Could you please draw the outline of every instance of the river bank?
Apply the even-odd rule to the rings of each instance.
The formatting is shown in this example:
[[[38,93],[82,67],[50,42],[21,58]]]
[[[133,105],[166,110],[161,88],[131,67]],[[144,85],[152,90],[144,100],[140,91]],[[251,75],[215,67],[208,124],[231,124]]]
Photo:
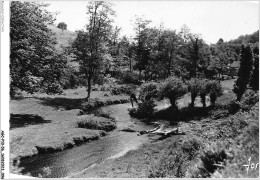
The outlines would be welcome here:
[[[40,154],[51,153],[64,150],[86,142],[96,140],[105,135],[110,131],[116,128],[116,124],[114,118],[98,117],[93,115],[83,115],[86,113],[81,109],[82,105],[86,106],[84,88],[80,88],[75,90],[67,90],[61,95],[57,95],[53,96],[44,94],[38,94],[25,96],[25,97],[10,101],[10,111],[11,115],[10,124],[10,157],[11,171],[17,172],[19,171],[16,166],[21,158],[28,158]],[[110,92],[93,92],[93,97],[89,102],[104,102],[102,103],[97,103],[91,106],[91,108],[96,108],[108,104],[115,104],[128,102],[129,100],[128,96],[124,95],[106,95]]]
[[[179,135],[171,136],[165,139],[155,138],[153,142],[142,145],[139,149],[130,151],[122,157],[109,159],[97,165],[91,167],[79,173],[68,177],[77,178],[144,178],[151,177],[160,178],[165,177],[170,178],[174,177],[183,178],[191,178],[212,177],[217,178],[240,177],[259,177],[259,171],[252,171],[246,175],[246,170],[243,165],[249,163],[246,154],[250,154],[253,162],[257,162],[259,158],[259,105],[258,103],[248,112],[239,112],[224,118],[214,119],[207,118],[199,121],[181,122],[179,124],[180,129],[185,131],[187,135]],[[218,163],[223,163],[223,166],[218,166]],[[150,140],[154,136],[150,134]]]

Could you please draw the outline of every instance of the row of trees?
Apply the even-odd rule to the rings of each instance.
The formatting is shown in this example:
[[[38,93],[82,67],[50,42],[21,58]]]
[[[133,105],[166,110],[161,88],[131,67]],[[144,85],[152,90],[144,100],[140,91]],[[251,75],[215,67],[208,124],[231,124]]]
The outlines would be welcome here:
[[[206,98],[207,94],[210,97],[211,105],[214,106],[217,98],[221,95],[223,90],[220,82],[215,80],[211,80],[194,78],[186,82],[183,82],[180,78],[174,77],[169,77],[161,83],[147,83],[142,85],[140,91],[140,98],[142,102],[144,102],[152,100],[157,98],[160,99],[166,98],[169,99],[173,109],[178,109],[177,106],[177,100],[183,97],[186,93],[190,93],[191,95],[191,102],[190,106],[193,108],[196,97],[199,96],[201,97],[201,101],[203,105],[203,107],[206,107]]]
[[[132,39],[125,36],[121,38],[119,36],[121,29],[113,25],[113,20],[115,13],[110,2],[97,1],[89,2],[87,6],[88,21],[85,30],[77,31],[77,37],[72,41],[71,45],[63,49],[65,51],[57,51],[55,48],[56,41],[55,36],[46,26],[53,23],[55,19],[53,15],[45,9],[46,5],[41,3],[31,2],[11,2],[11,3],[11,20],[10,24],[11,52],[10,56],[11,92],[14,92],[16,88],[32,93],[40,89],[48,93],[53,93],[60,92],[63,82],[61,79],[68,71],[72,71],[68,64],[68,58],[78,62],[80,66],[79,72],[70,75],[70,82],[77,84],[75,80],[79,77],[86,80],[88,92],[87,97],[90,97],[91,89],[91,85],[97,80],[109,74],[115,76],[120,72],[128,71],[129,79],[131,81],[131,75],[138,71],[139,73],[139,80],[163,80],[172,76],[175,76],[185,81],[202,75],[209,79],[218,74],[223,74],[226,66],[235,61],[240,60],[240,54],[241,45],[235,41],[225,42],[222,38],[215,44],[207,45],[199,35],[191,33],[188,27],[184,25],[179,33],[176,30],[166,29],[162,25],[155,27],[150,26],[151,21],[138,17],[136,18],[134,28],[136,36]],[[255,65],[254,72],[254,76],[258,76],[257,74],[258,70]],[[60,24],[61,28],[66,29],[65,24]]]
[[[89,16],[89,21],[86,27],[86,31],[78,31],[76,40],[72,43],[71,48],[76,60],[80,62],[82,72],[88,80],[88,96],[90,98],[91,84],[97,76],[104,75],[110,73],[112,75],[128,66],[127,70],[131,72],[136,69],[139,73],[139,81],[143,76],[145,81],[152,80],[165,79],[169,77],[174,76],[185,79],[195,78],[199,76],[203,76],[207,78],[213,78],[215,75],[224,73],[227,66],[233,62],[239,60],[239,56],[236,45],[229,43],[225,43],[222,38],[215,45],[207,45],[199,35],[191,33],[188,27],[184,25],[179,33],[175,30],[165,29],[162,24],[159,28],[149,26],[152,21],[138,17],[136,18],[134,28],[136,34],[134,38],[130,39],[125,36],[119,39],[120,28],[112,26],[113,18],[115,14],[110,3],[109,2],[90,2],[86,9]]]

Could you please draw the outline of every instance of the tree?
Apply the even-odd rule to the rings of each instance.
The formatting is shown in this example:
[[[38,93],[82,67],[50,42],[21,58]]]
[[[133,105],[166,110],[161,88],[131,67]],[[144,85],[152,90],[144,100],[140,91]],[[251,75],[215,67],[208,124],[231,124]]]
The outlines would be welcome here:
[[[60,29],[62,29],[62,31],[65,30],[67,30],[67,24],[63,22],[61,22],[56,26]]]
[[[184,95],[186,94],[187,90],[187,86],[179,79],[175,77],[169,77],[171,78],[167,78],[163,83],[160,89],[160,97],[163,98],[167,98],[169,99],[173,109],[178,109],[176,102],[176,101]]]
[[[197,72],[200,65],[199,66],[199,61],[201,58],[201,48],[202,48],[204,43],[203,41],[198,34],[194,34],[190,32],[190,29],[185,25],[184,25],[181,30],[180,35],[182,38],[183,43],[182,50],[182,57],[187,60],[184,63],[185,69],[189,72],[189,76],[190,78],[195,77],[197,76]]]
[[[195,99],[199,94],[201,92],[202,86],[206,85],[201,83],[203,83],[200,79],[196,79],[192,78],[192,79],[188,81],[188,90],[191,94],[191,106],[193,109],[194,105]]]
[[[246,89],[250,79],[253,62],[253,56],[251,48],[249,45],[242,45],[241,53],[240,56],[241,56],[240,63],[240,67],[238,71],[238,78],[235,83],[234,86],[234,92],[237,96],[237,101],[240,101],[242,96]]]
[[[139,97],[143,102],[146,101],[151,100],[153,98],[157,98],[158,96],[158,88],[156,83],[152,82],[151,83],[147,83],[143,84],[142,85],[140,88],[140,93]]]
[[[208,90],[206,86],[207,82],[207,79],[201,79],[200,81],[202,85],[199,93],[201,98],[201,102],[202,102],[204,109],[206,106],[206,95],[208,94]]]
[[[250,79],[250,85],[252,88],[252,89],[256,91],[257,90],[259,90],[259,48],[256,46],[253,51],[254,55],[254,67],[252,73],[252,75]]]
[[[178,48],[179,42],[179,38],[176,33],[176,31],[168,30],[164,30],[161,35],[160,50],[165,56],[164,55],[165,60],[164,65],[165,65],[164,69],[166,70],[166,75],[167,77],[171,76],[172,72],[175,68],[174,68],[177,64],[177,62],[174,62],[175,57],[176,59],[176,55]],[[175,67],[178,68],[178,67],[179,66]]]
[[[149,57],[149,50],[147,44],[147,27],[150,22],[151,22],[150,20],[146,20],[140,17],[137,17],[135,21],[135,26],[134,31],[135,29],[136,35],[135,40],[137,41],[136,44],[136,62],[136,67],[139,71],[139,81],[141,78],[141,72],[146,69],[146,67]]]
[[[91,84],[94,77],[102,73],[102,69],[104,65],[103,58],[108,52],[108,41],[109,37],[112,27],[112,22],[113,22],[112,18],[115,14],[111,7],[111,3],[107,2],[99,1],[92,1],[88,3],[87,9],[87,13],[89,16],[89,21],[86,27],[86,32],[82,31],[78,31],[77,36],[73,43],[72,42],[73,51],[76,57],[80,64],[80,68],[82,72],[83,72],[87,79],[87,98],[91,97],[90,96],[91,90]]]
[[[206,85],[207,93],[209,93],[209,95],[212,107],[213,106],[215,106],[215,104],[217,97],[220,97],[218,96],[222,95],[223,90],[220,82],[218,81],[213,80],[206,83]]]
[[[129,67],[129,71],[132,72],[133,65],[134,51],[134,43],[131,43],[129,39],[125,36],[123,36],[120,40],[118,44],[119,48],[119,56],[121,56],[124,62],[125,60],[126,62],[126,63]]]
[[[47,28],[47,24],[52,24],[54,21],[54,17],[44,8],[48,5],[34,2],[27,2],[11,1],[10,31],[11,49],[10,56],[10,74],[11,78],[10,89],[11,98],[14,94],[16,88],[32,93],[40,89],[44,90],[48,93],[55,93],[61,91],[59,83],[59,79],[61,78],[63,69],[66,65],[66,62],[61,54],[58,54],[55,48],[56,40],[51,30]]]

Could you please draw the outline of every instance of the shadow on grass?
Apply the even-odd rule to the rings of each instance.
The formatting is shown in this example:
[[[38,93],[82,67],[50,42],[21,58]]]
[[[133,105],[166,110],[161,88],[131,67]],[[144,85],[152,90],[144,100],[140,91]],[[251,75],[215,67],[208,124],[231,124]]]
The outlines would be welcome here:
[[[56,97],[54,98],[39,98],[42,100],[42,104],[46,106],[49,106],[57,108],[64,108],[66,110],[76,109],[80,109],[82,102],[86,101],[85,100],[84,98],[79,99],[75,99],[65,98]]]
[[[48,120],[45,120],[40,116],[32,114],[11,114],[10,117],[10,129],[19,128],[24,127],[29,125],[33,125],[46,123],[50,123],[52,121]]]
[[[167,108],[159,111],[154,114],[154,118],[159,119],[163,119],[168,120],[174,123],[175,122],[185,121],[185,122],[193,120],[200,120],[210,116],[211,115],[210,112],[212,111],[213,107],[209,106],[209,107],[202,108],[204,107],[195,107],[193,108],[185,107],[181,109],[177,110],[172,109],[172,107]]]

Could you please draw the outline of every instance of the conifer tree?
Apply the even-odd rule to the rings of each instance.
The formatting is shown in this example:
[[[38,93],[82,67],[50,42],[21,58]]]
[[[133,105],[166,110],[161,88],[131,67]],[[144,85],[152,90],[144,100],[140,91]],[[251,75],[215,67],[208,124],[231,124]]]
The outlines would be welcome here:
[[[238,73],[238,78],[235,83],[233,92],[237,95],[237,101],[240,101],[242,96],[246,89],[250,79],[252,69],[253,61],[253,56],[252,51],[249,45],[242,45],[242,47],[240,55],[241,56],[240,63],[240,67]]]

